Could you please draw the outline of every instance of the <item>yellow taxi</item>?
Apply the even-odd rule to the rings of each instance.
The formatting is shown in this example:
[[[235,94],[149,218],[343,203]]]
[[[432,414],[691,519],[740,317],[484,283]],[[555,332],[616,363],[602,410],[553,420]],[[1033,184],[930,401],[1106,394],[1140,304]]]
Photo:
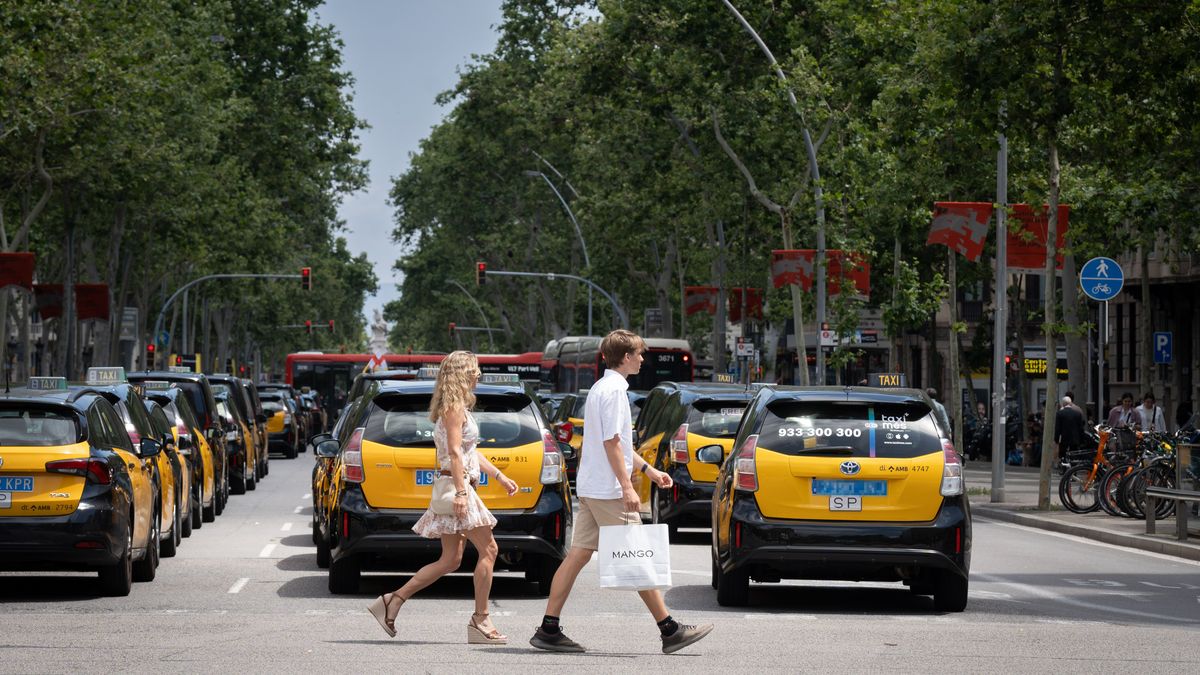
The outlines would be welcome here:
[[[549,427],[556,441],[570,448],[569,452],[564,448],[568,478],[573,486],[578,466],[578,461],[582,446],[584,429],[584,413],[588,389],[579,392],[566,394],[558,406],[554,416],[550,421]]]
[[[205,521],[203,514],[206,510],[212,513],[217,496],[217,476],[212,451],[185,390],[165,380],[143,380],[141,384],[144,398],[161,406],[171,430],[179,454],[187,460],[190,476],[188,494],[190,525],[184,528],[184,537],[192,529],[200,529]]]
[[[672,537],[680,525],[708,527],[711,519],[711,499],[718,470],[716,466],[696,461],[696,453],[701,447],[718,446],[724,454],[730,451],[744,410],[753,394],[746,386],[719,383],[665,382],[657,386],[642,400],[634,431],[636,451],[652,466],[670,474],[674,483],[671,489],[661,490],[640,473],[635,476],[635,483],[642,501],[642,513],[656,524],[667,524]]]
[[[745,605],[750,599],[749,581],[776,582],[784,578],[903,582],[915,594],[932,595],[935,610],[961,612],[967,603],[972,531],[969,504],[963,492],[962,463],[924,392],[907,389],[766,386],[750,401],[730,453],[711,446],[697,450],[697,461],[720,466],[712,502],[712,582],[720,605]]]
[[[173,537],[169,539],[164,539],[160,552],[161,557],[173,557],[183,537],[190,537],[192,529],[192,485],[194,473],[187,457],[180,449],[175,426],[159,403],[146,399],[145,406],[155,432],[163,447],[161,455],[169,457],[172,477],[174,500],[172,510],[174,514],[172,527]],[[164,482],[168,480],[166,474],[162,474]]]
[[[332,593],[357,593],[362,570],[414,570],[440,557],[440,541],[422,538],[410,530],[429,505],[437,467],[433,423],[427,418],[434,385],[432,381],[372,381],[339,421],[344,442],[322,434],[313,439],[318,455],[337,451],[323,533],[330,545],[329,588]],[[562,451],[546,429],[538,404],[514,376],[485,374],[475,389],[476,407],[472,413],[480,428],[479,450],[500,470],[519,485],[519,491],[509,497],[502,486],[484,476],[477,490],[480,496],[499,522],[493,532],[500,551],[496,567],[521,572],[543,595],[549,592],[550,582],[568,547],[572,514]],[[464,559],[464,570],[475,564]]]
[[[223,375],[213,375],[209,378],[216,404],[225,428],[225,438],[228,457],[228,475],[232,494],[243,494],[250,490],[256,489],[259,469],[261,462],[257,455],[258,443],[256,439],[256,430],[247,418],[249,408],[237,377]]]
[[[244,393],[247,406],[244,416],[252,429],[256,444],[256,458],[258,462],[256,474],[259,481],[269,474],[269,435],[267,429],[268,416],[263,407],[257,387],[251,379],[239,378],[239,383]]]
[[[292,398],[284,389],[261,392],[261,402],[264,412],[267,416],[268,449],[280,452],[288,459],[295,459],[300,452],[302,443],[301,432],[302,417]]]
[[[155,458],[161,452],[158,442],[148,437],[134,445],[118,412],[104,395],[90,388],[68,388],[65,378],[32,378],[28,388],[14,389],[0,396],[0,570],[97,570],[102,591],[108,595],[127,596],[132,582],[153,580],[159,548],[153,475]]]

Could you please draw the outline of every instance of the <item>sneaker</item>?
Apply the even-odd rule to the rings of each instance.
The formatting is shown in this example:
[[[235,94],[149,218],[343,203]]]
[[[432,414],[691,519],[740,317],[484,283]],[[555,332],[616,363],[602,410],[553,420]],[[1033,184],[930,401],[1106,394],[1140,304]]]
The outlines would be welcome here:
[[[672,635],[661,637],[663,643],[662,650],[664,654],[671,654],[699,641],[710,633],[714,627],[711,623],[699,626],[680,624],[677,630]]]
[[[570,653],[581,653],[586,651],[583,646],[566,637],[562,631],[555,633],[550,633],[543,631],[539,626],[534,635],[530,640],[531,646],[540,649],[548,651]]]

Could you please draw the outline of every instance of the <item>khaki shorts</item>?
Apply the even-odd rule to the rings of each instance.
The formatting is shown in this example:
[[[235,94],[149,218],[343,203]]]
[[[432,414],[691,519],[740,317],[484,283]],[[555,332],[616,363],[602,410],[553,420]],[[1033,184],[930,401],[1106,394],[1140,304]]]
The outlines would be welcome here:
[[[596,551],[599,546],[599,527],[610,526],[641,524],[640,514],[636,512],[625,512],[624,499],[600,499],[579,497],[580,508],[574,515],[574,519],[571,546]]]

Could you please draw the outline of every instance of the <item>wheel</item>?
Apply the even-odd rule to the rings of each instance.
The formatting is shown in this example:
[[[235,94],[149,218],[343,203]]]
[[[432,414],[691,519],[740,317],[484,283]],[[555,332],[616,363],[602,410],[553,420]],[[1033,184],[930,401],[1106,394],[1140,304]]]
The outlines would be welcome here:
[[[214,495],[210,504],[201,508],[201,518],[202,522],[214,522],[218,511],[219,499],[217,495]]]
[[[1078,465],[1065,473],[1059,483],[1059,497],[1063,506],[1074,513],[1090,513],[1100,508],[1099,502],[1097,498],[1099,482],[1094,474],[1096,470],[1090,465]]]
[[[256,489],[258,480],[259,468],[256,466],[254,471],[246,480],[245,486],[247,491],[252,491]]]
[[[1098,500],[1101,507],[1108,515],[1120,517],[1124,515],[1118,503],[1117,498],[1118,489],[1121,481],[1132,468],[1132,464],[1123,464],[1112,467],[1101,480],[1098,490]]]
[[[316,545],[316,560],[318,567],[324,569],[330,567],[331,557],[331,548],[327,538],[318,534]]]
[[[717,599],[719,605],[739,607],[749,605],[749,573],[745,570],[735,570],[731,572],[724,572],[718,565],[715,570],[717,579]]]
[[[670,541],[676,539],[678,534],[678,526],[676,522],[664,519],[661,514],[662,512],[661,501],[664,497],[656,486],[652,486],[650,495],[651,519],[652,524],[666,524],[668,527],[668,533]]]
[[[552,587],[552,583],[561,561],[557,559],[549,557],[543,557],[537,564],[537,570],[536,581],[538,594],[542,597],[548,597]]]
[[[944,612],[960,612],[964,610],[968,600],[968,579],[951,571],[942,571],[937,574],[934,583],[934,605],[936,610]]]
[[[236,495],[241,495],[246,493],[249,482],[245,469],[241,477],[236,476],[232,476],[230,480],[230,493]]]
[[[191,527],[193,530],[201,528],[204,522],[202,500],[202,483],[197,483],[194,489],[192,497],[191,522]]]
[[[718,589],[718,567],[715,558],[711,563],[711,586],[714,590]]]
[[[330,592],[334,594],[349,594],[358,592],[361,570],[360,562],[355,556],[346,556],[336,561],[332,561],[329,570],[329,576],[328,587]]]
[[[194,490],[187,495],[188,510],[186,517],[181,516],[182,523],[181,536],[184,538],[190,538],[193,528],[193,520],[197,512],[196,500]]]
[[[177,552],[179,534],[181,527],[180,521],[181,519],[177,500],[175,505],[172,523],[172,533],[165,539],[160,542],[159,549],[159,557],[166,558],[174,557]]]
[[[1135,470],[1123,479],[1118,489],[1118,499],[1123,511],[1135,519],[1145,519],[1145,514],[1143,509],[1145,501],[1145,491],[1144,476],[1145,468],[1140,468]]]
[[[152,527],[147,544],[146,552],[142,559],[133,563],[133,580],[139,582],[148,582],[154,580],[159,560],[159,548],[157,544],[161,528],[161,513],[156,512],[152,521]]]
[[[226,502],[227,504],[230,487],[228,476],[222,481],[221,487],[214,497],[215,510],[215,514],[219,516],[223,513]]]
[[[123,597],[130,593],[132,585],[132,559],[133,541],[132,534],[133,530],[132,521],[127,524],[127,544],[123,554],[117,562],[110,566],[104,567],[99,570],[99,581],[101,589],[106,596]]]
[[[311,520],[312,540],[315,545],[320,543],[320,532],[316,509],[314,508],[312,513]]]

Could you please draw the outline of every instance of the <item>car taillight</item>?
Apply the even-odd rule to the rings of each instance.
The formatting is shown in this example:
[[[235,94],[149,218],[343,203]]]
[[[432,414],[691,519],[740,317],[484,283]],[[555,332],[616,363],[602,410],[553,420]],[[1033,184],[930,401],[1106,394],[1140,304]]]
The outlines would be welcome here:
[[[557,440],[564,443],[569,443],[573,436],[574,430],[573,425],[569,422],[563,422],[558,425],[555,434]]]
[[[564,459],[553,437],[547,432],[543,431],[543,444],[544,450],[540,482],[545,485],[556,484],[562,481],[564,463]]]
[[[675,463],[688,463],[690,460],[690,454],[687,440],[688,430],[688,423],[683,423],[678,429],[670,443],[672,458]]]
[[[140,445],[141,437],[132,423],[125,423],[125,427],[132,444],[136,447]]]
[[[944,458],[944,466],[941,490],[942,496],[957,496],[963,494],[962,464],[954,445],[949,440],[943,439],[942,442]]]
[[[736,489],[746,491],[756,491],[758,487],[755,463],[755,457],[758,435],[749,436],[738,450],[734,465],[734,481]]]
[[[361,483],[365,480],[361,449],[363,436],[366,428],[360,427],[355,429],[347,442],[342,461],[345,472],[345,478],[348,482]]]
[[[112,478],[111,471],[108,465],[104,460],[89,458],[50,461],[45,464],[46,472],[75,475],[85,477],[91,482],[103,485],[110,485]]]
[[[284,413],[283,417],[283,421],[285,425],[290,425],[292,422],[292,416],[288,413]]]

